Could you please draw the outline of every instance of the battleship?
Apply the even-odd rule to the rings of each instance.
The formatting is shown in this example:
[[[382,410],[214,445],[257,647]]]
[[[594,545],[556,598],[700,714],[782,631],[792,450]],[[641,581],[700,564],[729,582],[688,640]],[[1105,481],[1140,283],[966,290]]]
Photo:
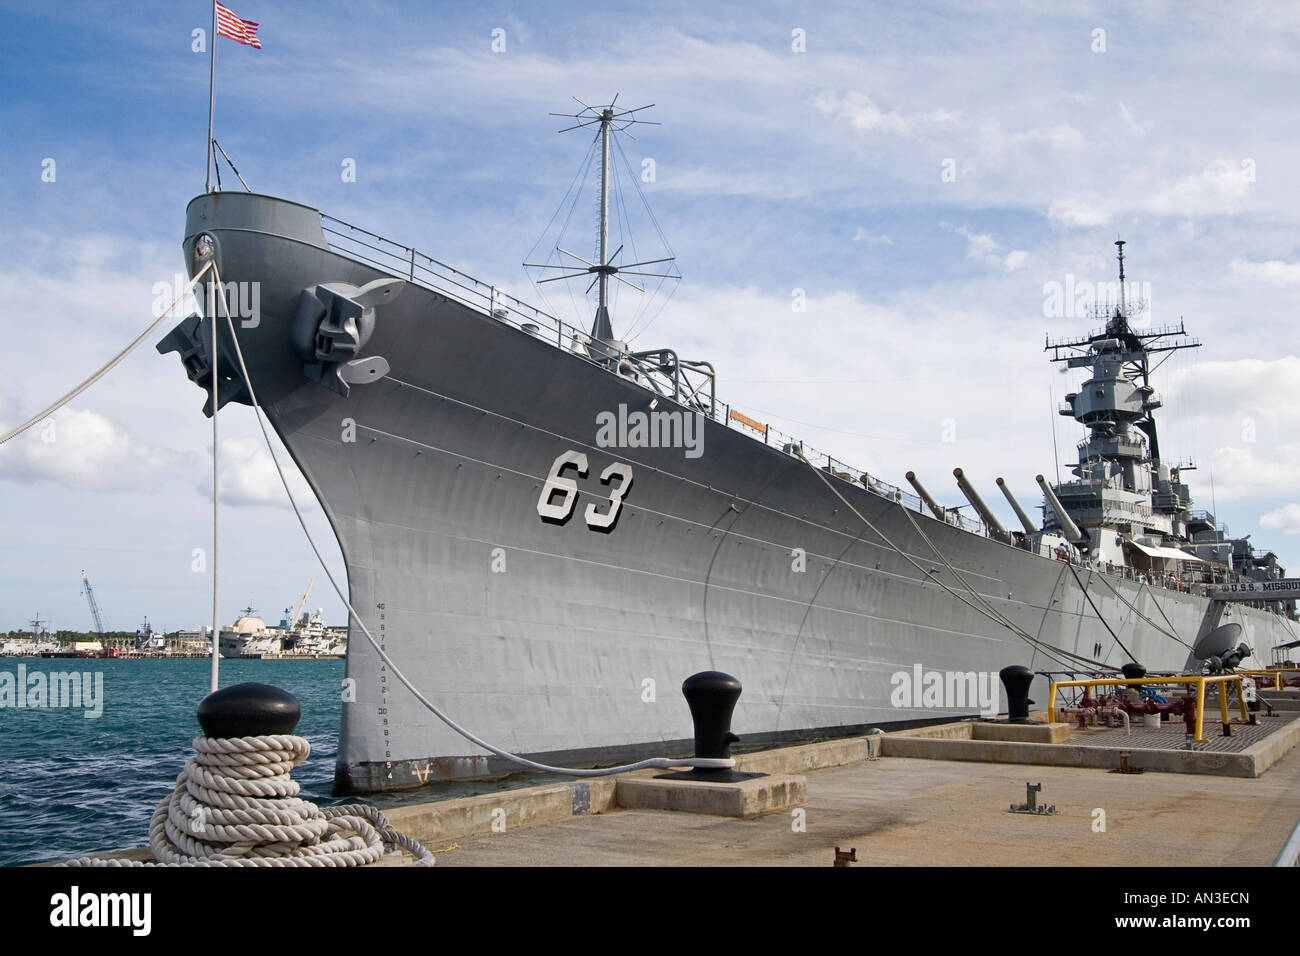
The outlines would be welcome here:
[[[609,105],[575,114],[601,154],[599,251],[590,261],[568,253],[557,279],[577,276],[599,288],[590,328],[578,328],[428,254],[286,198],[208,189],[188,203],[182,252],[191,277],[212,262],[228,290],[257,289],[257,312],[218,322],[219,345],[213,354],[214,283],[157,349],[179,354],[188,377],[223,405],[256,401],[318,498],[344,556],[350,605],[395,665],[456,721],[511,752],[555,764],[594,766],[689,749],[685,710],[668,694],[687,674],[716,669],[740,676],[745,689],[733,719],[747,746],[761,746],[974,716],[971,702],[890,699],[898,673],[987,674],[1016,663],[1035,670],[1034,698],[1045,704],[1048,674],[1112,674],[1127,664],[1166,674],[1202,667],[1193,647],[1229,622],[1263,667],[1294,640],[1294,601],[1263,589],[1230,606],[1213,600],[1213,591],[1283,582],[1285,570],[1193,504],[1183,470],[1161,458],[1153,412],[1161,405],[1150,379],[1160,352],[1196,346],[1182,327],[1141,330],[1119,302],[1095,333],[1047,344],[1052,359],[1091,375],[1061,410],[1089,430],[1070,481],[1043,480],[1043,520],[1033,521],[1000,480],[1021,527],[1005,528],[958,468],[954,474],[980,521],[939,505],[913,473],[914,494],[818,453],[720,399],[714,362],[680,357],[671,347],[636,352],[616,336],[607,290],[627,276],[665,274],[655,261],[621,262],[608,237],[610,141],[638,112]],[[335,785],[337,793],[375,792],[508,772],[512,766],[454,733],[402,688],[352,621]]]

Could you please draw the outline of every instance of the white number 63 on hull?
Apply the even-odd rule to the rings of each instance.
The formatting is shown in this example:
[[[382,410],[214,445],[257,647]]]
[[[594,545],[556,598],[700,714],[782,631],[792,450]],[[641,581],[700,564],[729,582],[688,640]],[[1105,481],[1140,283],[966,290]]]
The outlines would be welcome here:
[[[543,520],[561,525],[566,523],[572,515],[577,501],[579,490],[577,481],[562,474],[571,465],[580,478],[588,474],[588,459],[585,453],[570,450],[559,455],[553,463],[537,503],[537,512]],[[600,475],[601,484],[610,485],[616,477],[619,483],[610,489],[608,510],[602,513],[594,503],[588,503],[584,513],[585,522],[593,530],[608,532],[613,529],[620,513],[623,500],[633,481],[632,469],[627,463],[613,462]],[[551,500],[557,495],[562,496],[556,501]]]

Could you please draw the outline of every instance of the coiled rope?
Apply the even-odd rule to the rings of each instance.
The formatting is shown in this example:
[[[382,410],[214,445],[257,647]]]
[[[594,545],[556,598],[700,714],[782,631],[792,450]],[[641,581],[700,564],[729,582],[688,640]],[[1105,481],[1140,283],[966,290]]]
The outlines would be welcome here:
[[[174,790],[159,803],[150,820],[148,845],[155,862],[83,857],[59,865],[78,867],[189,866],[329,867],[362,866],[378,862],[389,849],[405,849],[413,855],[417,866],[434,866],[435,857],[415,840],[394,830],[378,808],[357,804],[322,808],[298,796],[300,785],[290,777],[290,771],[308,758],[310,743],[302,737],[285,734],[230,738],[196,737],[193,742],[195,753],[178,776]]]

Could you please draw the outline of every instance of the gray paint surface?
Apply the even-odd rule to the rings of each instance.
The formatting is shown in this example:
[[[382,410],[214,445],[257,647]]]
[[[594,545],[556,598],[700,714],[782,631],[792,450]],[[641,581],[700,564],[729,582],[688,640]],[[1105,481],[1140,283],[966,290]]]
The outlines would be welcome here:
[[[413,282],[377,309],[373,335],[360,354],[387,360],[388,374],[341,395],[308,378],[290,341],[302,291],[326,282],[362,285],[388,274],[328,250],[315,210],[260,195],[220,194],[198,197],[188,207],[186,261],[200,232],[215,237],[222,280],[261,282],[259,322],[238,335],[262,407],[321,502],[343,549],[352,604],[385,650],[422,692],[472,732],[514,753],[590,763],[689,750],[690,720],[678,687],[692,672],[715,669],[738,675],[745,687],[732,724],[748,742],[938,719],[975,710],[891,707],[891,674],[914,669],[991,672],[1017,662],[1038,670],[1062,669],[1029,643],[965,605],[907,563],[837,499],[807,464],[736,430],[706,419],[702,455],[690,459],[681,448],[604,448],[595,444],[598,412],[646,408],[651,392],[536,337]],[[509,769],[447,728],[401,688],[354,625],[350,634],[347,675],[355,681],[356,701],[344,704],[336,789],[365,792]],[[1126,661],[1065,565],[914,513],[913,519],[970,585],[1018,625],[1045,642],[1088,656],[1100,641],[1108,664]],[[1148,670],[1179,670],[1188,649],[1144,624],[1089,571],[1080,572],[1093,601]],[[831,479],[853,506],[926,569],[941,564],[898,504],[852,483]],[[1170,591],[1155,597],[1131,582],[1111,576],[1112,585],[1156,622],[1168,617],[1189,642],[1205,614],[1206,599]],[[579,487],[573,515],[562,524],[541,519],[537,501],[558,455],[584,452],[590,465]],[[1244,607],[1232,611],[1261,658],[1289,637],[1276,615]],[[633,474],[613,529],[600,532],[583,519],[588,504],[607,513],[612,489],[599,475],[617,461]],[[792,571],[794,548],[807,552],[806,571]],[[656,701],[643,700],[646,680],[655,681]],[[1032,696],[1045,704],[1046,686],[1039,680]]]

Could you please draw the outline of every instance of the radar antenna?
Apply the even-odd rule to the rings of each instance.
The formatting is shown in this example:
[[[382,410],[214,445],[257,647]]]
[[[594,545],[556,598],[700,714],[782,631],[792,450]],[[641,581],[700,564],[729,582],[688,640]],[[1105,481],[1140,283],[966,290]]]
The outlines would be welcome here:
[[[1124,258],[1123,247],[1125,244],[1125,240],[1118,240],[1115,242],[1118,252],[1119,276],[1119,281],[1120,311],[1122,315],[1127,315],[1125,300],[1125,285]]]
[[[1178,325],[1133,328],[1129,322],[1129,314],[1145,311],[1148,304],[1143,300],[1130,300],[1125,291],[1124,240],[1117,240],[1120,285],[1118,306],[1097,306],[1096,313],[1109,312],[1104,328],[1081,337],[1045,341],[1045,350],[1052,352],[1051,362],[1064,363],[1065,368],[1093,368],[1103,347],[1117,356],[1126,375],[1141,384],[1146,394],[1141,416],[1132,423],[1148,437],[1152,461],[1161,459],[1155,421],[1150,411],[1160,406],[1150,382],[1151,375],[1177,350],[1200,347],[1201,343],[1187,334],[1181,318]],[[1104,415],[1084,424],[1095,430],[1113,426],[1113,420]],[[1161,353],[1170,353],[1152,364],[1152,357]],[[1109,341],[1119,343],[1117,347],[1108,346]],[[1060,414],[1073,414],[1064,408]]]
[[[599,285],[598,302],[591,334],[592,339],[613,343],[614,336],[609,314],[609,285],[611,278],[644,293],[645,287],[622,277],[628,275],[677,280],[680,276],[673,266],[673,272],[641,271],[643,267],[675,262],[675,256],[621,264],[614,264],[624,246],[609,252],[609,233],[611,150],[612,132],[635,138],[628,130],[633,125],[662,125],[658,122],[641,119],[636,114],[651,108],[655,104],[629,109],[617,108],[618,93],[606,106],[590,106],[574,97],[582,109],[575,113],[549,113],[577,121],[558,132],[597,128],[601,153],[598,262],[593,262],[556,245],[556,251],[574,262],[548,263],[523,263],[524,267],[546,270],[560,270],[560,274],[537,280],[537,285],[593,275],[586,292]]]

